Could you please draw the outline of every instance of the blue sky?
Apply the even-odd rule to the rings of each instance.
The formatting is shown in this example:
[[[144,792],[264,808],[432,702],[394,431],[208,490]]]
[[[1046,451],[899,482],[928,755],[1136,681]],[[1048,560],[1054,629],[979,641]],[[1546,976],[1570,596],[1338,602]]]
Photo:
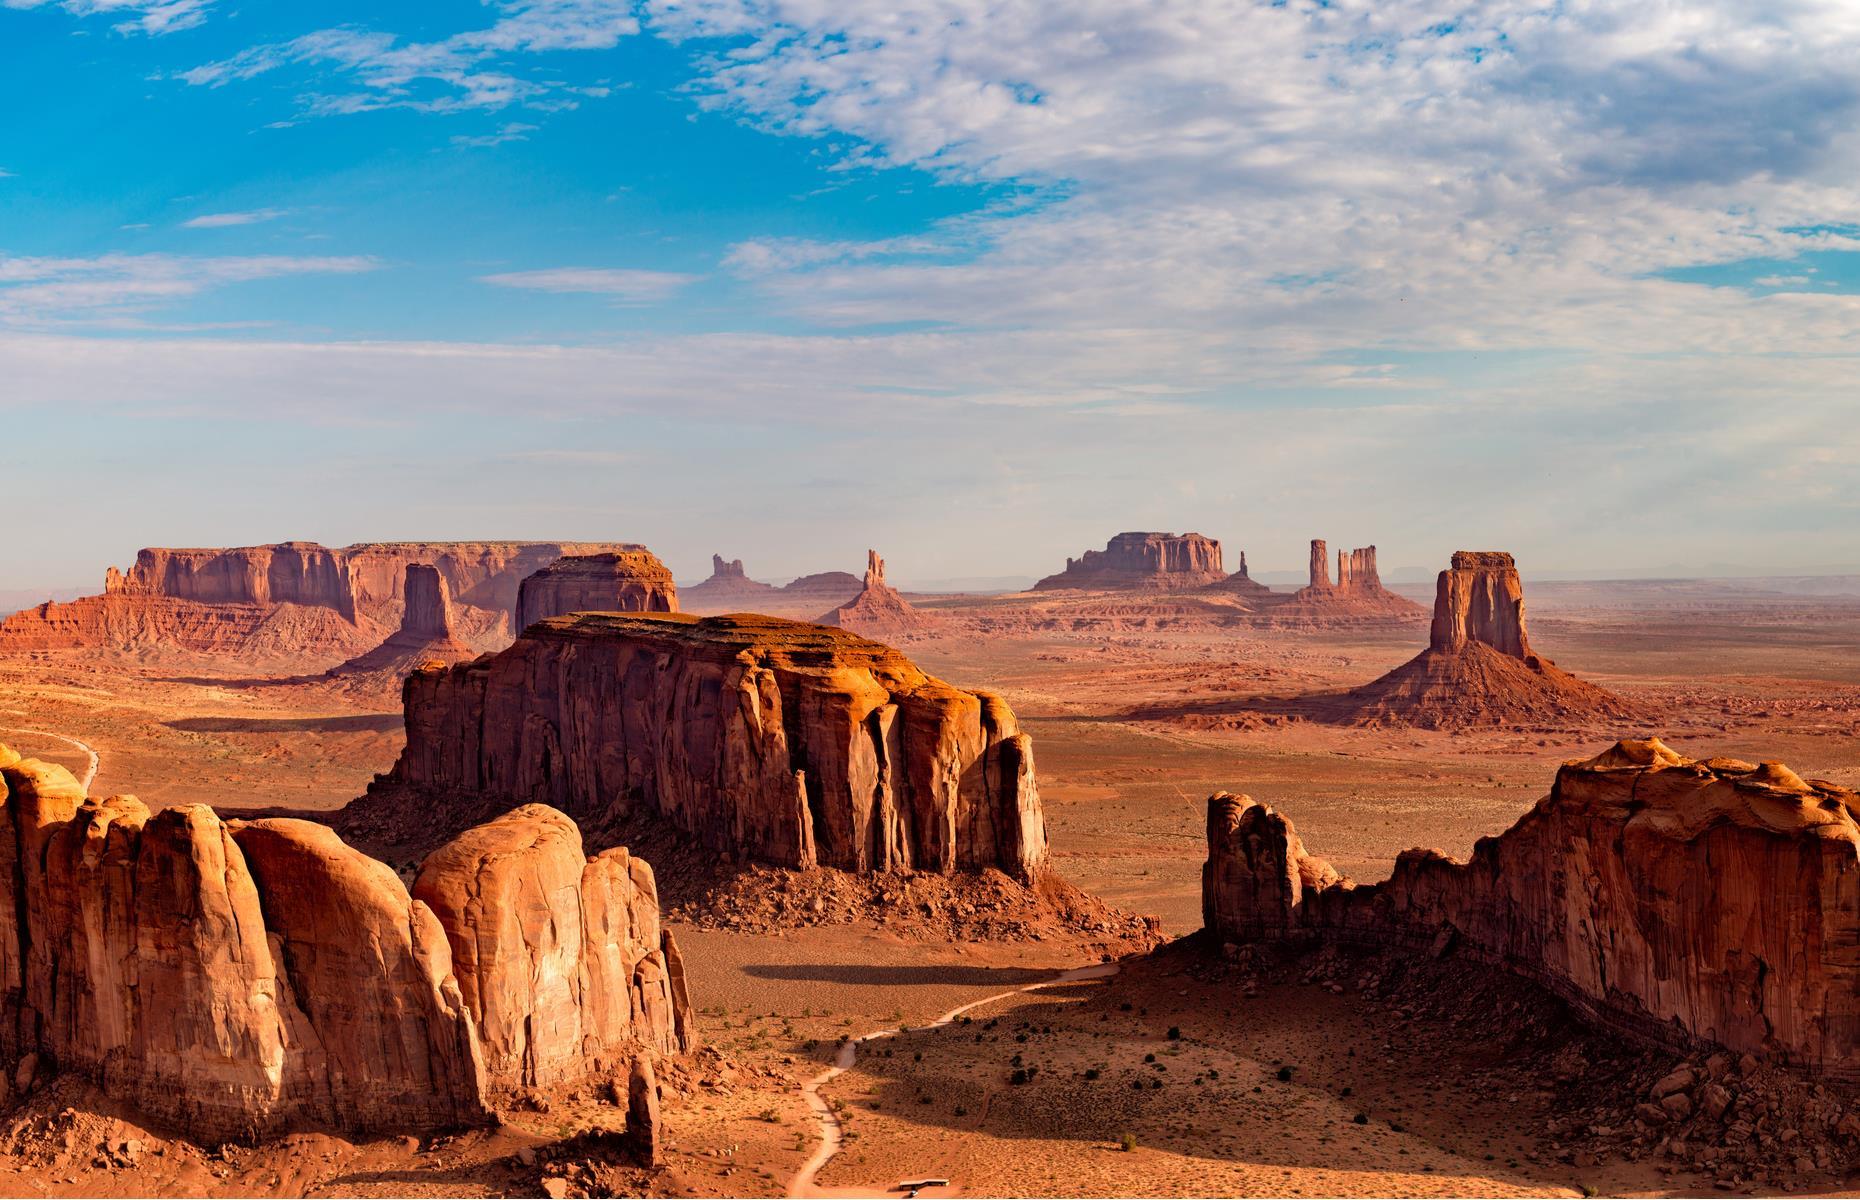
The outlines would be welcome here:
[[[1268,569],[1298,565],[1306,538],[1381,545],[1386,563],[1431,567],[1460,545],[1503,546],[1543,570],[1732,564],[1775,571],[1860,563],[1860,77],[1860,12],[1840,0],[1530,3],[951,0],[576,0],[288,5],[202,0],[0,0],[0,365],[0,405],[15,451],[2,487],[17,521],[0,551],[0,589],[85,584],[144,544],[494,536],[644,539],[684,577],[701,576],[714,549],[770,577],[858,564],[875,544],[905,580],[1043,572],[1122,528],[1199,528]]]

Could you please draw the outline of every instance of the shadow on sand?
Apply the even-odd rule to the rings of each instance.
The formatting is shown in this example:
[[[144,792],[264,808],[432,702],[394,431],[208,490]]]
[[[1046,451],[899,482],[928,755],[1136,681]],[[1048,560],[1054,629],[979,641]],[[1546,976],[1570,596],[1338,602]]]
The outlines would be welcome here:
[[[318,733],[397,732],[404,727],[404,716],[398,713],[287,718],[202,717],[178,719],[164,723],[170,728],[186,732],[215,733],[275,733],[314,732]]]

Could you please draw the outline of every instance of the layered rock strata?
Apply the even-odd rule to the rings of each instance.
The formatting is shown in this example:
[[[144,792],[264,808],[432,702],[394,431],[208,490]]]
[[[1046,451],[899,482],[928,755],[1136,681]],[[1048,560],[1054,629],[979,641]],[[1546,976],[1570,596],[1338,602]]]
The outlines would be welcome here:
[[[438,821],[449,806],[541,802],[559,807],[587,826],[603,826],[639,812],[664,820],[695,844],[737,858],[801,869],[821,865],[861,872],[902,868],[946,872],[994,867],[1026,881],[1042,869],[1047,845],[1028,738],[999,696],[961,690],[924,673],[897,651],[843,630],[747,614],[701,618],[683,614],[583,614],[538,622],[503,653],[469,664],[415,673],[404,692],[408,744],[395,768],[357,806],[399,803],[410,788]]]
[[[401,628],[368,653],[349,660],[325,673],[328,678],[396,686],[409,671],[426,663],[448,664],[472,658],[476,653],[456,635],[448,586],[437,568],[413,563],[406,568]]]
[[[626,550],[593,555],[564,557],[523,580],[519,590],[515,626],[519,631],[544,618],[584,611],[623,612],[678,612],[678,595],[670,570],[644,546],[630,546]]]
[[[0,1053],[9,1068],[29,1055],[89,1076],[108,1094],[203,1141],[246,1140],[312,1127],[358,1132],[439,1128],[491,1121],[494,1101],[598,1072],[628,1074],[630,1059],[689,1047],[689,1008],[671,944],[660,935],[651,870],[619,851],[584,860],[574,823],[546,809],[524,809],[440,852],[421,877],[428,898],[413,897],[391,869],[344,844],[328,826],[292,819],[223,821],[205,805],[151,812],[131,795],[89,799],[65,769],[0,751],[5,795],[0,861]],[[480,999],[522,994],[541,971],[553,985],[526,998],[532,1037],[571,1037],[578,1053],[508,1054],[501,1009]],[[510,920],[555,932],[549,946],[486,938],[485,928]],[[487,915],[472,903],[447,907],[462,875],[473,894],[510,907]],[[488,840],[505,848],[501,857],[471,855]],[[526,885],[541,876],[561,884],[544,893]]]
[[[22,610],[0,622],[0,649],[104,648],[130,650],[169,648],[207,652],[294,651],[348,655],[363,652],[401,619],[407,566],[433,566],[445,580],[455,605],[457,630],[470,641],[499,642],[508,639],[520,581],[560,557],[627,550],[626,544],[542,542],[426,542],[359,544],[333,549],[305,541],[220,549],[144,548],[129,571],[107,570],[104,594]]]
[[[1603,689],[1567,673],[1531,650],[1525,624],[1523,590],[1513,558],[1504,552],[1455,552],[1450,568],[1439,574],[1428,649],[1406,664],[1345,696],[1342,708],[1351,719],[1447,727],[1472,724],[1550,722],[1597,719],[1632,720],[1639,715],[1633,706]]]
[[[1208,802],[1209,853],[1203,876],[1204,921],[1211,934],[1226,941],[1303,937],[1466,953],[1542,982],[1602,1025],[1681,1047],[1708,1042],[1841,1078],[1860,1077],[1860,795],[1832,783],[1804,780],[1779,763],[1685,759],[1655,740],[1622,742],[1595,758],[1562,766],[1550,793],[1501,836],[1480,839],[1466,863],[1427,849],[1404,852],[1386,883],[1358,887],[1306,853],[1288,818],[1246,797],[1219,793]]]
[[[1196,533],[1126,532],[1112,537],[1103,551],[1088,550],[1078,559],[1068,558],[1065,570],[1036,582],[1034,590],[1074,589],[1170,591],[1198,588],[1225,580],[1219,541]]]
[[[897,637],[934,629],[941,624],[935,616],[919,611],[885,581],[884,560],[874,551],[870,549],[863,587],[858,596],[817,618],[820,624],[845,628],[870,637]]]

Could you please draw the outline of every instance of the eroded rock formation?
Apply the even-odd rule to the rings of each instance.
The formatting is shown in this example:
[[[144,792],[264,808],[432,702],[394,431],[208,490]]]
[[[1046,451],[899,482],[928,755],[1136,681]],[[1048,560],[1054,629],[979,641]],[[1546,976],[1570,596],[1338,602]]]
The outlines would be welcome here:
[[[583,611],[629,612],[676,612],[679,608],[677,592],[671,572],[646,547],[635,545],[624,550],[593,555],[563,557],[524,580],[520,586],[515,627],[520,630],[544,618]]]
[[[379,688],[397,688],[407,673],[425,663],[449,664],[475,657],[475,651],[456,636],[448,586],[437,568],[413,563],[406,568],[402,622],[399,629],[371,651],[343,663],[326,673],[326,678]]]
[[[406,567],[418,564],[438,569],[455,604],[455,633],[481,647],[508,641],[520,581],[559,557],[625,550],[625,544],[541,542],[427,542],[360,544],[333,549],[304,541],[264,546],[216,549],[144,548],[129,572],[107,571],[104,594],[22,610],[0,622],[0,649],[26,650],[88,648],[127,650],[174,649],[212,653],[340,658],[364,652],[401,621]]]
[[[700,583],[684,589],[681,595],[681,608],[686,610],[713,611],[751,611],[775,598],[781,590],[775,586],[747,577],[742,559],[724,560],[720,555],[712,554],[713,571],[709,578]]]
[[[1041,870],[1047,846],[1028,739],[1003,701],[989,693],[963,691],[925,674],[897,651],[840,629],[745,614],[700,618],[684,614],[582,614],[538,622],[505,652],[470,664],[417,672],[406,687],[407,746],[393,771],[351,808],[402,805],[440,822],[450,807],[470,810],[488,797],[512,805],[539,801],[559,807],[587,826],[604,826],[638,810],[668,822],[694,843],[733,857],[799,869],[820,865],[860,871],[906,868],[943,872],[995,867],[1025,881]]]
[[[1344,714],[1353,720],[1449,727],[1476,724],[1566,722],[1599,719],[1632,720],[1638,715],[1633,706],[1601,688],[1573,676],[1531,651],[1525,626],[1522,586],[1512,556],[1503,552],[1455,552],[1451,567],[1439,574],[1429,647],[1413,660],[1343,698]]]
[[[633,1057],[689,1048],[689,1006],[659,927],[650,868],[616,851],[585,861],[573,822],[544,808],[521,809],[436,855],[426,899],[412,897],[393,870],[345,845],[328,826],[289,818],[224,822],[206,805],[172,807],[154,814],[133,797],[86,798],[68,771],[0,750],[5,802],[0,824],[0,1055],[8,1067],[30,1055],[91,1077],[106,1093],[203,1141],[255,1139],[306,1127],[366,1131],[440,1128],[493,1120],[491,1105],[509,1096],[576,1082],[589,1071],[627,1077]],[[518,993],[537,979],[539,947],[483,936],[498,920],[549,926],[563,943],[541,967],[565,972],[569,983],[529,994],[527,1014],[535,1030],[574,1037],[577,1057],[538,1053],[513,1061],[477,998]],[[477,864],[466,886],[506,907],[492,915],[444,906],[461,859]],[[525,890],[530,879],[561,879],[547,894]],[[473,852],[501,839],[501,857]]]
[[[1246,597],[1264,597],[1272,594],[1269,587],[1250,578],[1248,568],[1246,553],[1241,550],[1237,570],[1216,582],[1206,585],[1204,590],[1210,592],[1235,594]]]
[[[846,628],[867,636],[878,638],[901,636],[937,628],[940,623],[935,616],[920,611],[906,601],[900,592],[886,584],[883,559],[874,550],[868,550],[868,565],[860,595],[819,617],[819,624]]]
[[[782,601],[806,603],[821,602],[832,604],[846,601],[857,595],[863,586],[862,578],[843,571],[829,571],[798,577],[778,589]]]
[[[1204,919],[1213,936],[1233,942],[1292,935],[1444,951],[1451,947],[1540,981],[1604,1025],[1671,1044],[1713,1043],[1839,1077],[1860,1076],[1860,796],[1835,784],[1803,780],[1781,764],[1685,759],[1655,740],[1622,742],[1595,758],[1562,766],[1551,792],[1502,836],[1480,839],[1466,863],[1430,850],[1407,850],[1384,883],[1358,887],[1307,854],[1287,818],[1247,797],[1221,794],[1209,800],[1209,855],[1204,871]]]
[[[1036,582],[1034,590],[1091,589],[1167,591],[1197,588],[1225,580],[1219,541],[1196,533],[1126,532],[1112,537],[1103,551],[1088,550],[1078,559],[1067,558],[1066,570]]]

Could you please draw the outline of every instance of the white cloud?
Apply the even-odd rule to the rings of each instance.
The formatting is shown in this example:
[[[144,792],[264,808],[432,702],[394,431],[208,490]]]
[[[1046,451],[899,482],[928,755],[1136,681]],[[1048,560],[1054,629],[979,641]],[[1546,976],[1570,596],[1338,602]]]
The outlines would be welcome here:
[[[494,274],[479,277],[479,281],[501,287],[558,293],[606,295],[633,301],[662,300],[700,277],[693,275],[645,270],[566,267]]]
[[[263,256],[198,258],[157,254],[135,255],[114,254],[91,258],[0,257],[0,326],[44,328],[76,325],[133,328],[143,325],[147,312],[219,287],[265,279],[315,274],[348,274],[374,270],[378,264],[370,258]]]
[[[493,133],[481,135],[456,135],[450,138],[452,145],[471,148],[489,148],[510,142],[527,141],[529,133],[534,132],[538,129],[536,125],[518,122],[505,122]]]
[[[258,210],[227,212],[200,215],[183,222],[181,227],[191,229],[209,229],[242,226],[273,221],[287,214],[285,210],[268,208]]]
[[[213,0],[0,0],[0,6],[17,9],[38,8],[49,2],[79,18],[100,15],[124,17],[112,27],[118,33],[140,33],[156,36],[193,28],[203,23]]]
[[[492,25],[430,42],[405,42],[392,33],[344,27],[320,30],[284,42],[261,45],[181,73],[177,77],[192,85],[218,87],[294,65],[324,68],[362,90],[311,94],[305,99],[305,115],[340,115],[398,106],[433,112],[504,108],[519,104],[543,110],[575,108],[579,97],[604,95],[606,89],[574,87],[560,82],[532,80],[486,65],[506,56],[561,51],[607,50],[639,30],[632,0],[505,0],[495,6],[501,15]]]

